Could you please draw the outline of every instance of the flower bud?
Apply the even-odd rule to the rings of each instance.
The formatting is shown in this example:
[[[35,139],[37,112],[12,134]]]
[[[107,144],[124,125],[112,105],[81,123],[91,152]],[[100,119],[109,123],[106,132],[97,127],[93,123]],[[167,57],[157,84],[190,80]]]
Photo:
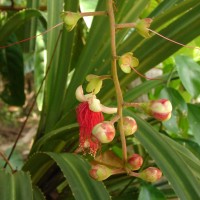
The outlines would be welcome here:
[[[141,172],[140,172],[138,177],[149,182],[154,182],[160,179],[162,175],[162,172],[157,168],[154,167],[150,167],[146,169]]]
[[[142,166],[143,162],[143,158],[138,154],[134,154],[128,159],[127,166],[128,167],[132,170],[134,171],[135,170],[141,169],[139,168]]]
[[[104,122],[98,124],[93,128],[92,133],[101,143],[107,143],[111,142],[114,139],[115,135],[115,129],[112,123],[108,121],[104,121]]]
[[[97,94],[100,90],[102,86],[103,81],[101,80],[100,76],[96,76],[96,75],[91,74],[87,76],[86,79],[89,83],[88,84],[86,88],[86,91],[89,92],[93,92],[93,94]]]
[[[129,53],[126,53],[121,56],[120,55],[119,61],[119,65],[121,69],[124,73],[130,73],[131,71],[131,67],[137,67],[139,63],[138,59],[135,57],[133,57],[133,53],[131,52],[127,52]]]
[[[149,110],[149,114],[152,116],[156,119],[162,121],[166,121],[166,120],[170,119],[172,110],[172,106],[170,101],[166,99],[161,99],[159,100],[154,100],[150,102]]]
[[[149,34],[149,30],[148,29],[150,26],[153,20],[150,18],[144,18],[146,19],[137,20],[135,27],[138,33],[145,38],[148,38],[152,36]]]
[[[107,179],[111,174],[112,176],[112,170],[107,167],[103,165],[98,164],[96,165],[92,165],[92,167],[89,172],[89,175],[94,179],[98,181],[101,181]]]
[[[68,12],[62,12],[61,14],[61,18],[62,18],[65,24],[67,31],[71,31],[76,25],[79,19],[82,17],[80,13]]]
[[[127,136],[131,135],[135,133],[137,129],[137,124],[134,118],[127,116],[125,117],[123,117],[123,127],[125,136]]]

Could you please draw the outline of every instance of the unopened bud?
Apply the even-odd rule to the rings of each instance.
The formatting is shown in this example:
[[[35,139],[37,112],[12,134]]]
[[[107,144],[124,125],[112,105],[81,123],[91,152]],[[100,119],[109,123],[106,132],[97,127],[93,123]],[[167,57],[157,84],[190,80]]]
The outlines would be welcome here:
[[[127,136],[131,135],[135,133],[137,129],[137,124],[134,118],[127,116],[125,117],[123,117],[123,127],[125,136]]]
[[[149,110],[149,114],[155,118],[156,119],[161,121],[165,121],[169,119],[170,119],[172,110],[172,106],[170,101],[166,99],[161,99],[159,100],[155,100],[150,102]]]
[[[101,181],[107,179],[111,174],[112,176],[112,170],[109,168],[103,165],[98,164],[96,165],[92,165],[92,167],[89,172],[89,175],[94,179],[98,181]]]
[[[115,129],[112,123],[108,121],[104,121],[104,122],[98,124],[93,128],[92,133],[101,143],[107,143],[111,142],[114,139],[115,135]]]
[[[76,25],[79,19],[82,17],[80,13],[69,12],[69,11],[67,12],[63,12],[61,13],[61,17],[63,20],[65,24],[67,31],[71,31]]]
[[[148,29],[150,26],[153,20],[150,18],[146,18],[144,19],[139,20],[141,19],[139,19],[136,23],[135,27],[138,33],[145,38],[148,38],[152,36],[149,34],[149,30]]]
[[[127,165],[130,169],[134,171],[135,170],[141,169],[139,168],[142,166],[143,162],[143,158],[138,154],[133,154],[128,160]]]
[[[162,175],[162,172],[157,168],[154,167],[150,167],[146,169],[141,172],[140,172],[138,177],[149,182],[154,182],[160,179]]]
[[[119,65],[121,69],[124,73],[129,73],[131,72],[131,68],[133,67],[137,67],[139,63],[138,59],[135,57],[133,57],[133,53],[131,52],[127,52],[129,53],[126,53],[121,56],[120,55],[119,61]]]

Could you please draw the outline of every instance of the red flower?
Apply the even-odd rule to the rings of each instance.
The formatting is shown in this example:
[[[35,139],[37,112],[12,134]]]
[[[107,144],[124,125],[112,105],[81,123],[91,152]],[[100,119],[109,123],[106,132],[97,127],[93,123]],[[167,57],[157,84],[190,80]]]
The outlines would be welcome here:
[[[76,110],[77,117],[77,121],[78,121],[80,127],[79,134],[80,135],[79,140],[80,144],[79,145],[83,152],[87,151],[90,154],[94,156],[95,156],[98,149],[100,148],[101,144],[92,134],[92,130],[95,125],[102,122],[104,119],[102,112],[94,112],[89,109],[89,105],[88,102],[84,102],[80,103]]]

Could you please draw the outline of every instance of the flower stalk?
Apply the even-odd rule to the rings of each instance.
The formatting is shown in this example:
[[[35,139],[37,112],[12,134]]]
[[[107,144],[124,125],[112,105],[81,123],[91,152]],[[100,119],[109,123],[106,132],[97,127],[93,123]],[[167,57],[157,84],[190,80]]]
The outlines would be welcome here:
[[[107,3],[108,15],[110,23],[110,27],[111,45],[112,63],[112,75],[116,93],[117,99],[118,114],[120,118],[119,121],[118,125],[119,125],[120,136],[122,145],[123,159],[124,163],[126,163],[127,159],[127,152],[126,141],[123,128],[123,118],[122,109],[123,101],[123,97],[118,77],[117,68],[117,61],[116,59],[117,55],[116,50],[115,31],[115,20],[113,6],[113,0],[108,0]]]

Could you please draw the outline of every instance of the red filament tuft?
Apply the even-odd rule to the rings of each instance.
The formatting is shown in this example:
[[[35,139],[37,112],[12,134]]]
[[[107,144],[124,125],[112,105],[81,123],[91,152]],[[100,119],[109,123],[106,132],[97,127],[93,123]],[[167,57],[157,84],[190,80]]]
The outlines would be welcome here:
[[[95,125],[102,122],[104,119],[102,112],[94,112],[89,109],[89,107],[88,102],[82,102],[84,103],[80,103],[78,107],[76,109],[77,120],[79,124],[79,134],[80,134],[79,138],[80,146],[83,151],[87,150],[91,155],[95,156],[97,151],[100,147],[101,144],[100,143],[96,138],[92,136],[92,130]]]

